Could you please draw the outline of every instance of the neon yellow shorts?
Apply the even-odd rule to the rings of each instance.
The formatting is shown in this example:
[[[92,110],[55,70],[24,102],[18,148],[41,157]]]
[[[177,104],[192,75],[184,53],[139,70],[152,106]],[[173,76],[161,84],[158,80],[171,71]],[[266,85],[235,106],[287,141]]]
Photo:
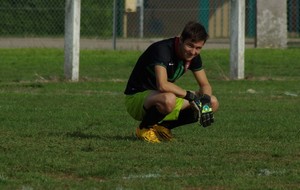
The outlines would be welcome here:
[[[145,114],[145,111],[143,106],[146,98],[149,94],[152,91],[146,91],[138,93],[137,93],[133,95],[126,95],[125,100],[125,104],[127,111],[135,120],[142,121],[143,118]],[[177,120],[179,115],[179,113],[183,105],[184,99],[182,98],[176,98],[176,104],[174,110],[166,116],[163,120],[163,121],[172,120]]]

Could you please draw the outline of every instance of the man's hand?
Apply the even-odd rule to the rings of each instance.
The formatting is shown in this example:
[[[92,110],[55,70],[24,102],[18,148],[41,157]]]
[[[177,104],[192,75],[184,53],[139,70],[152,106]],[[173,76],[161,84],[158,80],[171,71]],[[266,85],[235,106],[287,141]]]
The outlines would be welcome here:
[[[200,95],[199,100],[201,104],[201,117],[200,124],[204,127],[210,126],[214,121],[214,117],[211,106],[211,97],[209,95],[203,94],[204,95]]]
[[[201,126],[205,127],[209,126],[214,122],[214,118],[211,106],[211,97],[208,95],[204,94],[199,97],[197,96],[193,93],[189,91],[187,91],[187,95],[184,98],[188,100],[190,103],[193,109],[198,112],[199,120]]]

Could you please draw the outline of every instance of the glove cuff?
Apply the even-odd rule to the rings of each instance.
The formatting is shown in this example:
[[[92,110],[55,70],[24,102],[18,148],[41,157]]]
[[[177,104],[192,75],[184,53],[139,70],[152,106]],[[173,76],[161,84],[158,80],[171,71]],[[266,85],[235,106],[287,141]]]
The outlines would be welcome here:
[[[187,91],[186,96],[183,98],[189,101],[193,101],[195,98],[195,94],[189,91]]]
[[[210,103],[211,101],[211,96],[210,96],[206,94],[200,94],[199,98],[201,102],[206,103]]]

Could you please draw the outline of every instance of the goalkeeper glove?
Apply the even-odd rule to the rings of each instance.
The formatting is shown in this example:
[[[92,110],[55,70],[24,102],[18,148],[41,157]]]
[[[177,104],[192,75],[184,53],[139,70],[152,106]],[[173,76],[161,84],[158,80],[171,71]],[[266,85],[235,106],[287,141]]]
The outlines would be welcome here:
[[[211,106],[211,97],[208,95],[204,94],[199,97],[197,96],[193,93],[189,91],[187,91],[187,93],[184,99],[187,99],[190,103],[191,104],[193,109],[198,112],[199,121],[201,126],[205,127],[209,126],[214,122],[214,118]]]
[[[199,97],[200,104],[201,102],[201,117],[200,124],[204,127],[210,126],[214,121],[214,117],[213,112],[211,106],[211,97],[209,95],[205,94],[204,94]]]

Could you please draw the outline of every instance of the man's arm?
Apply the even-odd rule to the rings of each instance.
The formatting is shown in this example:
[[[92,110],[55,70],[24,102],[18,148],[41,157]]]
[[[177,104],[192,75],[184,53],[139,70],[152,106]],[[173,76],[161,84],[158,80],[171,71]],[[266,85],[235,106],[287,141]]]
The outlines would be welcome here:
[[[165,67],[158,65],[155,66],[156,81],[157,89],[161,92],[170,92],[174,93],[177,97],[181,97],[181,98],[185,97],[186,93],[187,93],[186,90],[183,89],[175,84],[168,81],[167,76],[167,72]]]
[[[212,95],[212,88],[208,80],[205,72],[204,69],[201,70],[193,72],[195,78],[199,86],[199,90],[198,93],[201,94],[206,94],[210,96]]]

